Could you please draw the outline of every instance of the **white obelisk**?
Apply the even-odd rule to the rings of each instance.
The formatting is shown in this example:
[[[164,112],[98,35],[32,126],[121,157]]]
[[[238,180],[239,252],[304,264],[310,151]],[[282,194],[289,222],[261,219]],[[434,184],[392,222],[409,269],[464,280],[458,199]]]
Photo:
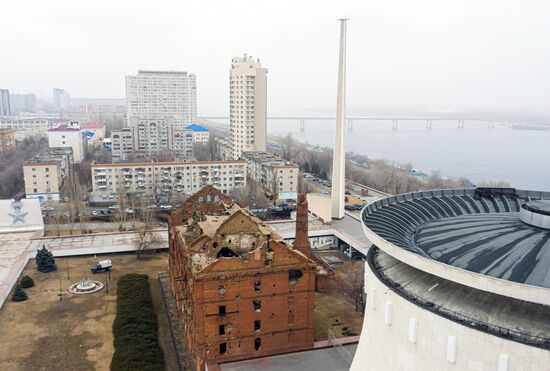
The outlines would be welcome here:
[[[345,104],[346,72],[346,25],[348,19],[343,18],[338,20],[340,21],[340,44],[339,55],[338,78],[337,95],[336,118],[336,125],[335,142],[333,156],[332,187],[332,219],[341,219],[344,217],[345,195],[345,148],[344,144]]]

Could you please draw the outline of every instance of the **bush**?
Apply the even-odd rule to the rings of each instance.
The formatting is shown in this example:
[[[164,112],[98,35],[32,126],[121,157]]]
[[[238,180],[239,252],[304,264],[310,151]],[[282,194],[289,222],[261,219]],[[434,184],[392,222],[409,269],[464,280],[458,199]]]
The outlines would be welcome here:
[[[36,262],[38,271],[45,273],[55,271],[57,270],[57,268],[53,254],[49,251],[43,245],[42,249],[37,250],[36,258]]]
[[[147,275],[133,274],[128,274],[119,278],[117,289],[117,306],[116,317],[113,325],[114,345],[115,350],[111,364],[111,370],[115,371],[120,370],[164,370],[163,354],[158,341],[157,326],[157,318],[155,314]]]
[[[19,283],[17,283],[15,287],[14,291],[11,298],[13,302],[19,302],[24,301],[28,299],[28,297],[26,293],[23,289]]]
[[[22,288],[30,288],[35,286],[34,280],[29,276],[27,275],[25,276],[23,276],[20,281],[20,284]]]

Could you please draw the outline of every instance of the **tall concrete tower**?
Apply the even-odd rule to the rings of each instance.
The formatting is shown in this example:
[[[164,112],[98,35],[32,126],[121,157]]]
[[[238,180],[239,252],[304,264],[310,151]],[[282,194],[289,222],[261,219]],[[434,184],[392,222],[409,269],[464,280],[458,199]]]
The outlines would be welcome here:
[[[233,57],[230,72],[230,141],[231,157],[238,160],[244,151],[258,151],[265,152],[267,144],[267,69],[262,67],[259,59],[254,60],[253,58],[245,55],[244,57]]]
[[[345,149],[344,142],[345,102],[346,74],[346,27],[348,19],[343,18],[338,20],[340,21],[340,44],[339,55],[338,78],[337,95],[336,118],[336,125],[335,142],[333,156],[332,183],[332,219],[341,219],[344,217],[345,191]]]

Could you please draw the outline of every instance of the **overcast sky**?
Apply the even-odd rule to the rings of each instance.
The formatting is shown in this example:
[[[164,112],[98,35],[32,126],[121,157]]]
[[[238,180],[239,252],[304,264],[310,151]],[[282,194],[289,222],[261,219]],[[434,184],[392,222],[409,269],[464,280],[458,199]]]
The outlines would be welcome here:
[[[228,71],[232,57],[246,53],[259,58],[268,70],[268,97],[270,114],[304,111],[329,112],[335,106],[338,41],[338,17],[345,15],[351,18],[348,27],[348,105],[351,111],[361,111],[373,107],[404,107],[453,110],[471,109],[523,111],[529,113],[546,113],[550,111],[550,1],[468,0],[385,0],[327,1],[281,0],[265,1],[152,0],[146,1],[96,0],[92,1],[58,0],[2,0],[0,22],[0,87],[15,92],[34,92],[51,100],[52,87],[63,87],[74,97],[124,98],[124,75],[136,73],[138,69],[164,69],[183,70],[197,74],[199,113],[205,115],[228,114]]]

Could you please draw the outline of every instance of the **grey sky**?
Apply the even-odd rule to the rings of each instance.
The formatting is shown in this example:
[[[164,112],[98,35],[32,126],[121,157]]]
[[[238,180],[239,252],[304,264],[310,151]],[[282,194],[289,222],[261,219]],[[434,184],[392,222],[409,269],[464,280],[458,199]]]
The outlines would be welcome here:
[[[228,114],[228,70],[231,57],[245,53],[259,58],[268,70],[269,111],[273,114],[315,109],[326,110],[335,105],[338,40],[338,17],[345,15],[351,18],[348,28],[348,107],[399,106],[432,109],[457,109],[514,110],[546,113],[550,111],[550,3],[546,1],[469,0],[373,1],[252,1],[242,2],[198,0],[170,1],[163,0],[145,1],[4,0],[1,5],[0,86],[14,92],[34,92],[49,98],[53,87],[63,87],[74,97],[124,97],[124,75],[136,73],[138,69],[166,69],[185,70],[197,74],[199,114]]]

